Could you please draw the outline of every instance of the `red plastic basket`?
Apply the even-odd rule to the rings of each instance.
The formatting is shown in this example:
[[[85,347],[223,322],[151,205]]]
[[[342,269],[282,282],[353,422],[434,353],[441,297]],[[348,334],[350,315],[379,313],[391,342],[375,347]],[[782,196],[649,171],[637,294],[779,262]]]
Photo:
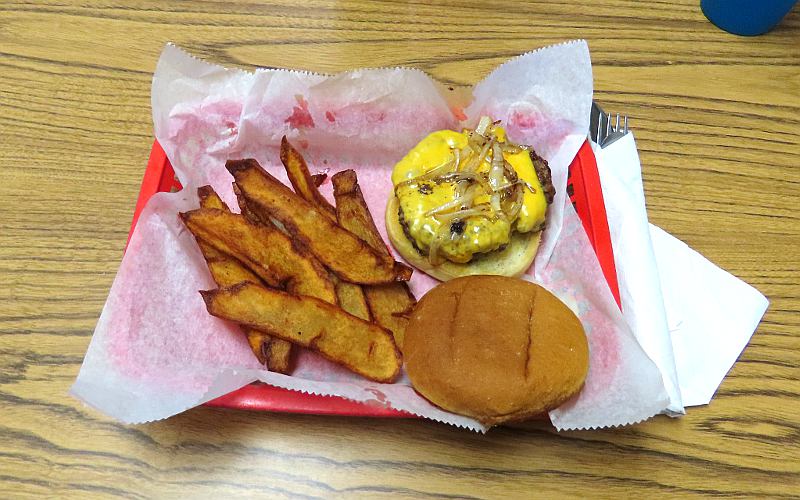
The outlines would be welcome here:
[[[254,383],[206,403],[210,406],[265,411],[330,415],[382,417],[409,417],[409,414],[381,406],[359,403],[337,397],[310,395],[258,383]],[[614,260],[602,191],[594,155],[589,143],[585,142],[571,164],[567,190],[592,244],[613,295],[619,305],[619,294]],[[153,145],[137,201],[129,236],[133,231],[141,211],[151,196],[156,193],[181,190],[181,186],[165,153],[157,141]]]

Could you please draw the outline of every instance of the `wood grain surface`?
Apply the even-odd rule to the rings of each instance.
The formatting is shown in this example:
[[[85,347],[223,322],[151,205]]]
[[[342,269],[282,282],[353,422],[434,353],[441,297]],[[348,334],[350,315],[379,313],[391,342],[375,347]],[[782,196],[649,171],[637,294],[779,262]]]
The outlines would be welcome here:
[[[0,4],[0,291],[0,497],[348,497],[479,498],[579,496],[583,497],[720,496],[784,497],[800,495],[800,203],[800,9],[796,8],[776,30],[762,37],[744,38],[724,33],[706,21],[696,0],[664,1],[608,0],[449,3],[432,6],[424,2],[142,1],[10,1]],[[134,427],[118,424],[68,396],[121,257],[152,138],[149,92],[152,72],[163,44],[171,40],[195,54],[230,66],[284,66],[329,72],[364,66],[405,65],[418,67],[446,82],[471,85],[507,58],[538,47],[574,38],[587,38],[592,53],[597,100],[608,110],[629,115],[639,143],[650,219],[769,296],[771,306],[754,337],[708,407],[692,408],[684,419],[659,418],[625,429],[558,434],[541,422],[497,429],[483,436],[424,421],[338,418],[257,413],[199,408],[164,421]]]

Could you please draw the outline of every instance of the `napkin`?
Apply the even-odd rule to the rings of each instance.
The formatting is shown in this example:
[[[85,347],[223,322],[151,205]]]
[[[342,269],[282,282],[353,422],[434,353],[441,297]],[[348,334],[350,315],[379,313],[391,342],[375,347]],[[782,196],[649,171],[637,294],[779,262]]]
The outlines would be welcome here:
[[[661,229],[648,223],[641,174],[641,167],[633,133],[629,133],[605,148],[594,147],[607,213],[619,284],[623,315],[643,349],[659,368],[669,396],[669,404],[663,412],[676,416],[684,413],[684,406],[707,404],[754,332],[768,305],[767,299],[756,289],[721,269],[679,240]]]
[[[765,296],[749,284],[721,269],[683,242],[654,225],[650,225],[650,233],[659,272],[681,395],[685,406],[703,405],[709,403],[720,384],[749,341],[769,304]]]

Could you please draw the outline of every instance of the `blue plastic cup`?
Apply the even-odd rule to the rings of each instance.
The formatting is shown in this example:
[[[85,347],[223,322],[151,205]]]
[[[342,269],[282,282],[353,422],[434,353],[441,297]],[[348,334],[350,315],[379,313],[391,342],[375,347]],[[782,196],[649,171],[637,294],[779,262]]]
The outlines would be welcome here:
[[[774,28],[791,10],[798,0],[701,0],[701,8],[706,17],[714,24],[725,31],[739,35],[752,36],[764,34]]]

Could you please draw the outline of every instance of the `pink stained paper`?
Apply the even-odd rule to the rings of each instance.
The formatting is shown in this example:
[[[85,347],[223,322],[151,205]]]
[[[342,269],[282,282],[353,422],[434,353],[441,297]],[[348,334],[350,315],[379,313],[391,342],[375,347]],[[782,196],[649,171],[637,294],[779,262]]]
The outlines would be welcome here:
[[[392,190],[390,175],[394,163],[427,134],[438,129],[461,127],[455,96],[420,71],[407,69],[360,70],[329,76],[282,70],[238,71],[202,62],[170,45],[165,48],[154,76],[152,97],[155,134],[170,159],[184,188],[180,193],[157,195],[144,210],[102,314],[73,393],[91,405],[127,423],[163,418],[231,391],[254,380],[309,393],[341,396],[357,401],[376,401],[428,418],[476,430],[486,430],[476,421],[437,409],[414,392],[405,376],[393,384],[375,384],[340,368],[310,352],[303,352],[291,377],[260,370],[235,327],[207,315],[196,290],[214,288],[200,254],[175,214],[196,207],[196,187],[210,183],[232,207],[236,205],[224,161],[252,156],[280,180],[287,181],[276,152],[283,134],[305,154],[312,172],[354,168],[380,232],[386,237],[383,213]],[[587,330],[591,356],[589,376],[581,395],[550,414],[558,429],[618,426],[647,419],[667,406],[661,374],[637,344],[617,309],[578,219],[565,197],[567,167],[585,138],[592,90],[591,69],[587,45],[580,41],[541,49],[506,62],[473,89],[474,102],[465,110],[468,125],[486,113],[506,123],[510,139],[534,146],[550,163],[557,192],[536,264],[527,277],[548,287],[577,312]],[[437,282],[417,270],[410,284],[418,298]],[[332,200],[329,181],[320,188]]]

